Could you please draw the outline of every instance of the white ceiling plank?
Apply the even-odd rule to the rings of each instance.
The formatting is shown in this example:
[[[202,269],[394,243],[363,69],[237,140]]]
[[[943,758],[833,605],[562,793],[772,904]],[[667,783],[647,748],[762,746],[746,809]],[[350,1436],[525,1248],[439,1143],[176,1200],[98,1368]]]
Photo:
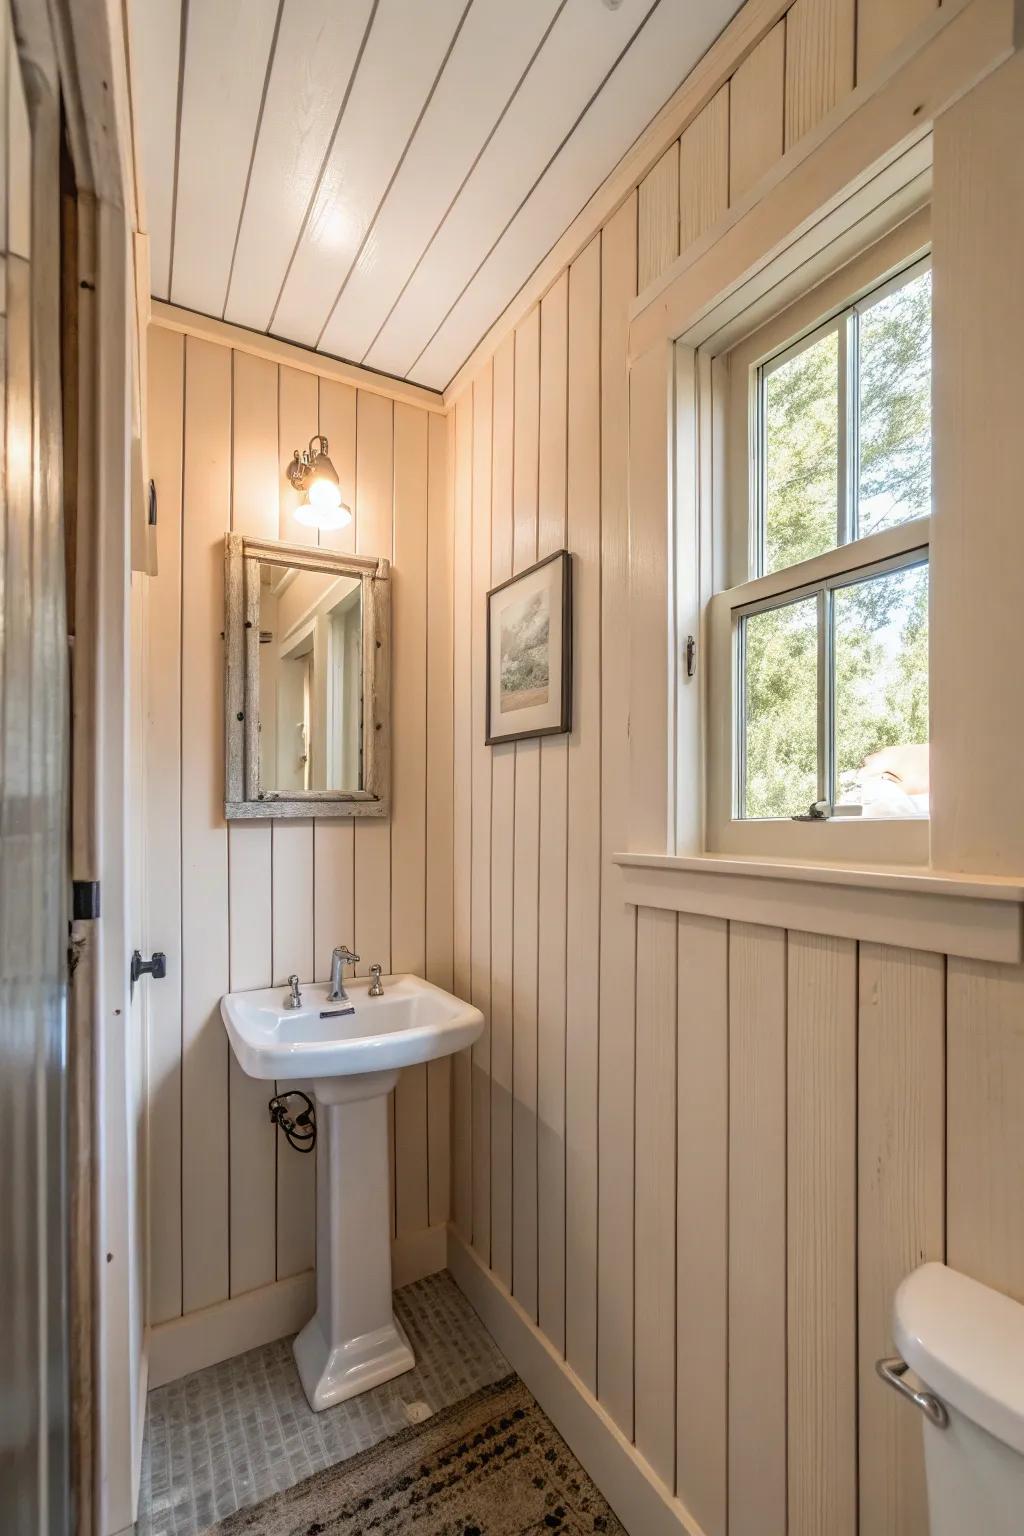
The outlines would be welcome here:
[[[146,192],[147,233],[150,239],[151,281],[155,295],[166,299],[168,290],[173,202],[181,12],[181,0],[139,0],[135,7],[133,42],[136,70],[144,88],[134,94],[141,142]]]
[[[449,382],[496,316],[500,314],[565,228],[721,30],[734,10],[733,0],[708,0],[698,8],[688,0],[663,0],[578,127],[511,224],[414,367],[401,370],[413,380],[439,389]],[[373,353],[370,361],[382,367]]]
[[[372,9],[372,0],[350,0],[342,6],[335,0],[286,0],[238,241],[225,312],[227,320],[263,331],[267,328],[345,98]]]
[[[269,329],[305,345],[315,343],[403,153],[447,51],[466,0],[431,0],[430,4],[409,5],[405,0],[381,0],[339,129],[298,248]]]
[[[170,294],[174,303],[218,316],[222,312],[278,8],[278,0],[189,0]]]
[[[327,352],[360,360],[366,353],[499,118],[558,8],[559,0],[522,0],[514,7],[505,0],[475,0],[433,98],[321,338],[320,347]]]
[[[371,366],[404,376],[500,233],[633,34],[651,7],[652,0],[625,0],[615,12],[592,0],[568,0],[528,77],[365,361]]]

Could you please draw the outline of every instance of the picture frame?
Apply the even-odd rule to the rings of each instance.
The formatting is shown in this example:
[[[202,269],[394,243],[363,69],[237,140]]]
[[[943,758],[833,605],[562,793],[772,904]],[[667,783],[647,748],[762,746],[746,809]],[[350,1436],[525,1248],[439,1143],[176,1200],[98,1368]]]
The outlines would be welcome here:
[[[562,548],[489,590],[486,605],[486,742],[488,746],[570,732],[572,727],[572,556]]]

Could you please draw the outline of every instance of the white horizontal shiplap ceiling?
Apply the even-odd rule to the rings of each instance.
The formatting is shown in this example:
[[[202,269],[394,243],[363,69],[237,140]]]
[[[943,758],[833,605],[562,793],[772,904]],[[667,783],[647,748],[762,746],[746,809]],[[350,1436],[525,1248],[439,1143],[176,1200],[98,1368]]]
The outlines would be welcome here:
[[[735,11],[739,0],[477,0],[136,0],[135,61],[155,296],[441,390]]]

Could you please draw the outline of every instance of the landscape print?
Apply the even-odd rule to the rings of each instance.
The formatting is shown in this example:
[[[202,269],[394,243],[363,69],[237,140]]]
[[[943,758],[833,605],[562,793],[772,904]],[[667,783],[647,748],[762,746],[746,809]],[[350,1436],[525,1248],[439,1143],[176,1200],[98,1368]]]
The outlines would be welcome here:
[[[500,689],[499,712],[507,713],[546,704],[549,698],[550,674],[550,590],[544,589],[509,603],[500,613]]]

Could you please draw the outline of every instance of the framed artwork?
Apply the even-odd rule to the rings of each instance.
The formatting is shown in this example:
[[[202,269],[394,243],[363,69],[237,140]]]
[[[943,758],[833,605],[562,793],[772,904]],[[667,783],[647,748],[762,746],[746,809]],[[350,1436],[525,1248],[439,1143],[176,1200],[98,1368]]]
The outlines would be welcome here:
[[[570,553],[562,549],[487,592],[487,745],[571,731],[572,679],[572,570]]]

